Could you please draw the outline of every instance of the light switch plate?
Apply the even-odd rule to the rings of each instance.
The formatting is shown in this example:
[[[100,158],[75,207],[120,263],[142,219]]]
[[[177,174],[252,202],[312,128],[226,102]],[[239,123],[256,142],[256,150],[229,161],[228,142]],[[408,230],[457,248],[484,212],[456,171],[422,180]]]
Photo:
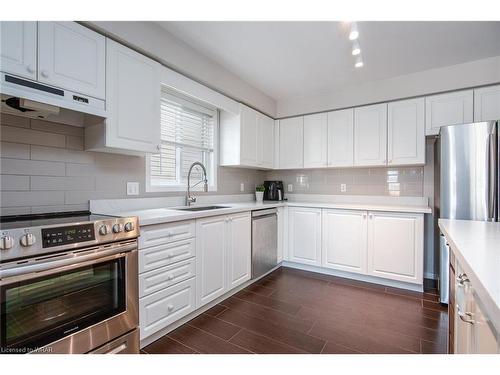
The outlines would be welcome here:
[[[127,195],[139,195],[139,182],[127,182]]]
[[[293,192],[293,184],[288,184],[287,187],[287,191],[289,192]]]
[[[341,192],[346,192],[347,190],[347,188],[346,184],[342,183],[340,186]]]
[[[245,188],[244,183],[240,183],[240,192],[244,192]]]

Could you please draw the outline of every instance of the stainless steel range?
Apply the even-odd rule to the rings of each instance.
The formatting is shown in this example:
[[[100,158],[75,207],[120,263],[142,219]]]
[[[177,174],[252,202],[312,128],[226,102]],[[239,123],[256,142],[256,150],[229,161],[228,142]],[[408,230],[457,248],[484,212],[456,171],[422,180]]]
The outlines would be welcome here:
[[[137,218],[123,218],[91,214],[86,211],[60,214],[28,215],[1,218],[0,233],[0,353],[135,353],[139,353],[138,322],[138,290],[137,239],[139,232]]]

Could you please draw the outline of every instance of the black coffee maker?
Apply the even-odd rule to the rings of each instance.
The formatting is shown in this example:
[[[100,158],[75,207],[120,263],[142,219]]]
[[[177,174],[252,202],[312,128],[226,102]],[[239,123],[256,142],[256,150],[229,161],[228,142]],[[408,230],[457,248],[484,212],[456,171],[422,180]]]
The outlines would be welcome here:
[[[266,200],[275,201],[279,201],[284,200],[284,191],[283,182],[281,181],[265,181],[264,184],[265,192],[264,190],[264,195],[263,199]]]

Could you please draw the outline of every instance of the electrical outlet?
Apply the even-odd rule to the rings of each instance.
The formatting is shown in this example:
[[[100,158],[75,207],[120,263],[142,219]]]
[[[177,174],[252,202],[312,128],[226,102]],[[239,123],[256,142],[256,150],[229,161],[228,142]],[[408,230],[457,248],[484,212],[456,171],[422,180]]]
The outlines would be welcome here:
[[[293,184],[288,184],[287,189],[288,192],[293,192]]]
[[[344,183],[343,182],[340,186],[341,192],[346,192],[347,190],[347,185]]]
[[[240,183],[240,192],[244,192],[245,191],[245,187],[244,183]]]
[[[139,195],[139,182],[127,182],[127,195]]]

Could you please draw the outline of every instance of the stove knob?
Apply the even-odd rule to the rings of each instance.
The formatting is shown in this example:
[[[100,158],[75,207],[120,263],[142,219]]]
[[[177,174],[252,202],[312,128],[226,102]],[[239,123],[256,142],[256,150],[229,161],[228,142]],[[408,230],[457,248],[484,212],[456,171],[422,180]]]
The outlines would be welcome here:
[[[112,228],[112,229],[114,233],[118,233],[123,231],[123,224],[119,223],[118,224],[114,224]]]
[[[102,235],[107,235],[109,233],[110,229],[109,225],[102,225],[99,229],[99,234]]]
[[[31,233],[26,233],[28,234],[24,234],[20,239],[20,242],[23,247],[27,247],[33,245],[36,241],[36,237]]]
[[[133,222],[127,222],[124,227],[126,232],[134,231],[135,227]]]
[[[0,240],[0,250],[7,250],[13,247],[14,245],[14,239],[10,236],[2,236]]]

